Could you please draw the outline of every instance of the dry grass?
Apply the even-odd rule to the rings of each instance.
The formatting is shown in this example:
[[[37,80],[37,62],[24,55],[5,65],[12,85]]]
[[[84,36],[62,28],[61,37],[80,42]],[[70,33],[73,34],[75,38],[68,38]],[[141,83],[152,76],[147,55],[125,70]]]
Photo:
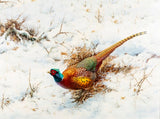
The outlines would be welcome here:
[[[33,37],[38,36],[38,34],[39,32],[33,28],[28,28],[28,27],[24,29]]]
[[[153,55],[147,59],[146,62],[146,63],[150,62],[148,61],[154,58],[160,58],[160,56],[155,54],[151,54]]]
[[[97,15],[94,17],[97,19],[98,23],[102,23],[103,18],[100,12],[100,9],[98,9]]]
[[[111,61],[115,58],[117,58],[114,56],[110,56],[104,60],[103,63],[97,73],[97,78],[93,85],[91,87],[84,90],[85,89],[77,90],[70,90],[70,91],[72,95],[71,100],[72,98],[74,103],[75,101],[77,104],[81,104],[87,100],[88,99],[99,93],[105,94],[106,92],[110,92],[114,90],[110,88],[105,85],[104,86],[104,81],[107,81],[106,76],[109,73],[114,73],[116,74],[120,72],[128,73],[132,68],[131,66],[116,67],[115,64],[111,64]],[[70,52],[72,53],[64,53],[63,51],[62,55],[65,55],[72,54],[68,56],[70,57],[66,59],[65,58],[65,63],[69,66],[73,65],[79,62],[88,57],[92,56],[96,54],[95,50],[97,46],[97,45],[93,48],[87,48],[85,44],[83,47],[76,47]]]
[[[77,90],[72,90],[70,91],[72,95],[71,99],[73,99],[73,103],[74,102],[78,104],[82,104],[88,99],[99,93],[105,94],[107,91],[108,93],[112,91],[114,89],[109,88],[105,85],[103,84],[103,80],[99,80],[95,82],[94,82],[93,86],[89,88],[84,90],[85,89]]]
[[[85,44],[83,47],[76,47],[72,49],[70,53],[68,53],[63,52],[60,54],[69,56],[68,58],[63,61],[68,65],[66,66],[69,66],[73,65],[79,62],[88,57],[92,56],[96,54],[95,51],[95,50],[97,46],[98,45],[93,46],[93,48],[87,48]],[[70,55],[69,54],[70,54],[72,55]]]
[[[5,28],[6,30],[10,28],[12,25],[13,24],[15,24],[15,28],[18,30],[22,30],[22,26],[25,22],[27,18],[23,18],[22,20],[19,20],[21,16],[21,15],[17,17],[19,18],[13,19],[8,19],[4,26],[5,26]]]
[[[43,39],[44,39],[48,40],[47,36],[43,33],[39,35],[39,33],[37,29],[33,28],[29,28],[24,26],[24,22],[25,23],[27,19],[26,17],[24,18],[20,17],[22,16],[20,15],[15,19],[8,19],[6,23],[0,23],[0,36],[5,35],[5,39],[7,39],[7,37],[10,37],[10,39],[16,42],[22,41],[21,42],[24,40],[36,41],[38,42],[42,40]]]
[[[21,15],[20,15],[15,19],[8,19],[6,23],[0,23],[0,28],[1,30],[0,31],[2,36],[9,28],[11,28],[14,23],[15,28],[18,30],[22,30],[22,26],[26,20],[26,18],[22,18],[24,19],[20,20]],[[14,33],[10,34],[13,35],[14,35]]]
[[[28,98],[28,95],[31,99],[34,95],[34,93],[38,91],[39,86],[41,83],[42,82],[32,85],[31,82],[31,70],[29,70],[29,75],[28,79],[29,83],[29,89],[28,87],[24,95],[20,100],[20,101],[24,101],[27,96]]]
[[[59,37],[57,36],[64,34],[66,35],[70,32],[66,32],[62,31],[64,21],[64,17],[60,26],[59,32],[54,35],[53,38]]]
[[[151,84],[148,80],[148,78],[152,73],[154,69],[155,69],[157,65],[153,68],[152,68],[150,72],[148,73],[146,73],[146,69],[148,68],[144,68],[143,70],[143,74],[142,77],[138,79],[133,76],[135,75],[132,75],[133,79],[135,79],[136,83],[133,90],[138,96],[143,89],[142,87],[144,82],[147,81],[150,86]]]
[[[0,0],[0,3],[4,3],[5,4],[11,1],[4,1]]]
[[[1,108],[3,111],[4,107],[4,106],[8,106],[11,102],[10,98],[4,96],[4,94],[2,95],[1,104]]]

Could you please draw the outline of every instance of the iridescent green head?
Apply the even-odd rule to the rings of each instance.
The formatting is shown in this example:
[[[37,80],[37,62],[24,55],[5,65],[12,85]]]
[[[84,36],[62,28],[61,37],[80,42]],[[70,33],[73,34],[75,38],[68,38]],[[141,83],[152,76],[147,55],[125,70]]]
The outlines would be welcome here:
[[[52,69],[51,68],[50,73],[54,78],[55,81],[58,82],[62,81],[63,77],[63,74],[58,70],[60,69]]]

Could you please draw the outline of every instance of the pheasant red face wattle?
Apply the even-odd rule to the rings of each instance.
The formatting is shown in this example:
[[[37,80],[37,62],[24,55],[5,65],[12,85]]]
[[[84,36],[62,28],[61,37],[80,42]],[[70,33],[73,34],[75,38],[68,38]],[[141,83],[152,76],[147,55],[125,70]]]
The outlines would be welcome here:
[[[50,74],[53,76],[58,72],[56,71],[52,69],[51,68]]]

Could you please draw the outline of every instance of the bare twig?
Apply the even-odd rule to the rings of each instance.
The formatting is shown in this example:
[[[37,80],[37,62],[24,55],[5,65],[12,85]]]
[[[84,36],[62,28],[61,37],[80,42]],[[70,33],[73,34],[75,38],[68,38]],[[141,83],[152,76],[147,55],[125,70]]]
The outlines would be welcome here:
[[[5,3],[5,4],[11,1],[2,1],[0,0],[0,3]]]
[[[28,94],[28,87],[24,95],[20,100],[20,101],[24,101]]]
[[[44,45],[43,47],[46,51],[48,54],[49,55],[52,51],[54,48],[55,47],[52,47],[48,50]]]
[[[55,41],[55,44],[61,45],[62,46],[68,50],[71,50],[66,46],[64,40],[63,42],[59,42]],[[70,45],[70,47],[71,47],[71,46]]]
[[[143,76],[141,80],[137,83],[137,87],[136,92],[138,96],[139,94],[142,89],[142,85],[146,79],[146,81],[148,81],[149,84],[151,85],[151,84],[147,79],[151,74],[153,72],[154,68],[149,72],[151,73],[146,74],[146,72],[144,68],[143,75]]]
[[[138,82],[136,78],[135,78],[134,74],[130,74],[136,82],[137,84]]]
[[[98,23],[102,23],[102,15],[100,13],[100,9],[98,9],[97,17],[96,15],[95,17],[98,21]]]
[[[63,34],[67,35],[69,32],[63,32],[62,30],[64,21],[64,17],[60,26],[59,32],[54,36],[52,37],[55,38],[60,35]]]
[[[31,85],[31,80],[30,82],[31,76],[31,70],[29,70],[29,79],[28,77],[29,83],[30,93],[29,93],[32,99],[34,93],[38,90],[38,88],[41,83],[40,81],[39,83],[35,85]]]
[[[50,41],[48,38],[48,37],[44,31],[37,39],[36,37],[36,41],[39,42],[44,39],[48,40],[46,41]]]
[[[29,75],[28,79],[29,83],[29,86],[26,91],[24,95],[20,100],[20,101],[24,101],[24,100],[28,95],[32,98],[34,93],[38,90],[38,86],[39,86],[41,82],[35,85],[35,86],[31,84],[31,70],[29,70]]]
[[[29,88],[28,87],[24,95],[20,100],[20,101],[24,101],[27,96],[31,97],[32,98],[34,93],[38,90],[38,86],[39,86],[41,82],[37,84],[36,85],[35,87],[30,84],[28,85],[30,85]]]
[[[1,106],[2,111],[3,110],[5,105],[6,106],[11,103],[9,102],[12,101],[8,98],[5,98],[4,94],[2,95]]]
[[[146,60],[146,63],[150,62],[148,61],[151,60],[153,58],[160,58],[160,56],[159,56],[155,54],[154,53],[151,57]]]
[[[1,108],[3,111],[4,107],[4,93],[2,96],[1,104]]]
[[[33,96],[33,94],[35,91],[32,86],[30,81],[31,75],[31,70],[29,70],[29,79],[28,77],[29,83],[30,93],[31,99]]]

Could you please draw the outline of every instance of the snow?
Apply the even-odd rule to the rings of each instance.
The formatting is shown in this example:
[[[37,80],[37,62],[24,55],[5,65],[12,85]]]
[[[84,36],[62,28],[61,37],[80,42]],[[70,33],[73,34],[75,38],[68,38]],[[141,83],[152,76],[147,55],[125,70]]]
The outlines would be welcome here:
[[[5,4],[0,2],[0,23],[4,23],[11,18],[16,18],[20,15],[27,18],[23,26],[36,29],[40,32],[46,32],[50,40],[50,41],[43,40],[41,43],[26,41],[23,43],[16,43],[10,40],[9,37],[5,41],[4,36],[0,37],[0,104],[2,104],[3,97],[10,100],[10,104],[0,109],[0,119],[41,119],[45,118],[52,119],[81,119],[107,119],[160,119],[160,105],[159,101],[160,97],[160,90],[159,86],[160,82],[160,75],[159,70],[160,66],[160,62],[159,58],[152,58],[146,63],[144,62],[154,54],[160,55],[160,42],[159,35],[160,19],[159,10],[160,0],[99,0],[101,1],[91,0],[86,1],[82,0],[47,0],[8,0],[12,2]],[[98,52],[120,40],[128,36],[143,31],[147,31],[146,35],[139,36],[129,41],[117,49],[112,55],[118,56],[113,62],[122,66],[132,66],[139,67],[126,74],[121,73],[115,74],[108,74],[106,78],[112,80],[104,83],[117,91],[104,94],[98,94],[88,100],[83,104],[77,107],[75,103],[72,104],[71,95],[67,90],[62,88],[56,84],[51,76],[46,72],[52,68],[59,68],[62,72],[66,67],[63,61],[64,56],[61,56],[61,52],[67,52],[77,46],[83,46],[84,42],[86,43],[88,47],[91,47],[91,42],[99,44],[96,50]],[[135,78],[140,80],[143,76],[145,70],[147,74],[151,73],[142,85],[142,91],[137,95],[133,90],[136,83]],[[28,87],[29,87],[29,72],[30,74],[30,81],[32,86],[38,86],[38,87],[32,98],[28,96],[22,101],[22,97],[24,97]],[[58,32],[64,18],[62,32],[70,32],[66,35],[62,34],[54,38],[54,37]],[[101,17],[101,22],[100,24],[96,18],[99,9]],[[49,55],[45,49],[46,48],[49,50],[53,48]],[[55,41],[60,43],[64,42],[64,46],[55,43]],[[52,32],[47,31],[52,27]],[[56,61],[53,59],[60,59],[60,61]],[[17,47],[19,49],[12,50]],[[133,74],[134,78],[130,75]]]

